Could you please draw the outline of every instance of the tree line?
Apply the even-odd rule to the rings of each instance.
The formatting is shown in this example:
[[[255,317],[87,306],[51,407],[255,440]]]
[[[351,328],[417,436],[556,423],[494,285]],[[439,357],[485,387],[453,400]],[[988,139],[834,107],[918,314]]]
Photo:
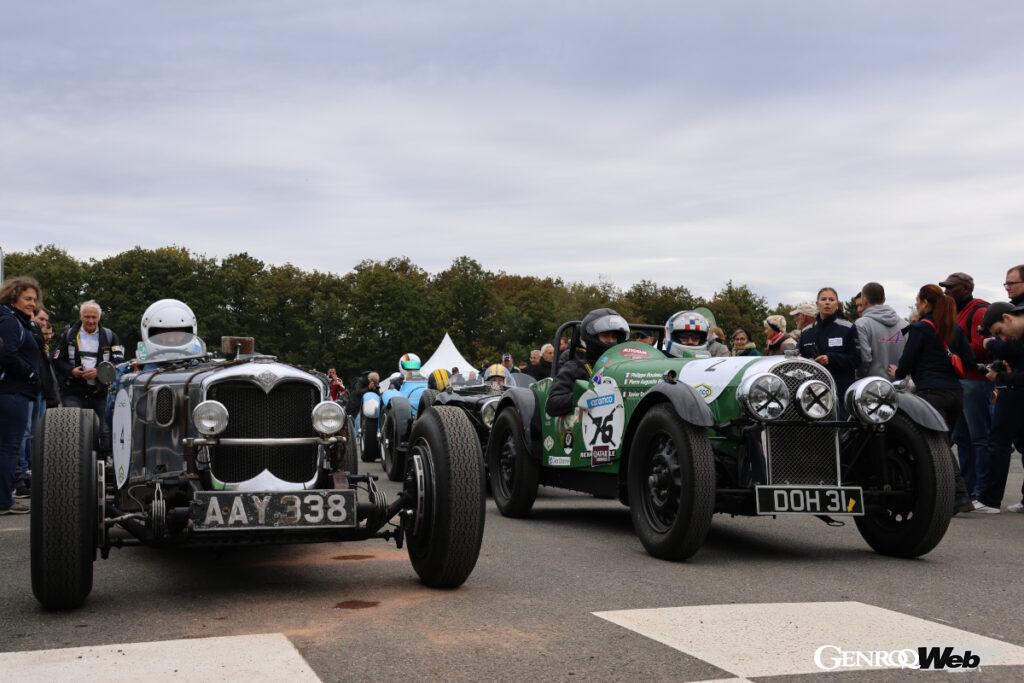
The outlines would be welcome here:
[[[406,257],[362,261],[346,274],[304,270],[290,264],[270,265],[243,252],[216,260],[177,246],[148,249],[137,247],[105,258],[80,260],[53,244],[36,246],[32,251],[6,254],[5,275],[30,275],[39,280],[56,331],[78,319],[78,303],[95,298],[104,309],[102,324],[116,331],[130,354],[138,342],[140,318],[149,304],[164,297],[184,300],[197,314],[200,336],[215,350],[222,335],[255,336],[257,349],[291,363],[322,369],[335,366],[344,378],[369,369],[390,372],[403,352],[417,353],[425,362],[447,331],[465,358],[476,364],[499,361],[502,353],[511,353],[517,363],[552,338],[561,322],[578,319],[591,309],[610,305],[631,321],[661,324],[675,311],[706,305],[728,335],[741,326],[763,347],[763,318],[772,313],[788,313],[794,306],[781,303],[772,308],[747,286],[728,281],[708,299],[693,294],[685,285],[665,286],[645,279],[624,290],[607,282],[587,283],[487,271],[471,257],[457,257],[448,268],[433,276]]]

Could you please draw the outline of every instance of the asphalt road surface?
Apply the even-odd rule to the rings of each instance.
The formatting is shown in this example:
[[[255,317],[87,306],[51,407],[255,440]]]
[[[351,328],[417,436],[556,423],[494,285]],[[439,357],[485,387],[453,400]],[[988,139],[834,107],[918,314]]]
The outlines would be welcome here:
[[[113,550],[109,560],[97,562],[93,592],[83,609],[52,614],[40,610],[30,591],[28,518],[0,516],[0,681],[63,680],[384,680],[786,680],[887,681],[938,675],[933,672],[839,668],[825,673],[815,662],[816,651],[826,667],[842,664],[840,651],[885,651],[936,645],[980,653],[982,670],[967,674],[969,681],[1024,681],[1024,583],[1020,578],[1024,514],[960,515],[939,547],[920,561],[890,559],[871,552],[852,525],[834,529],[815,519],[715,518],[707,543],[690,562],[670,563],[649,557],[634,536],[627,509],[615,502],[544,488],[530,520],[503,519],[489,500],[483,548],[476,569],[462,589],[431,590],[419,585],[405,552],[383,541],[234,550],[173,552],[142,548]],[[1022,478],[1017,462],[1004,503],[1013,503]]]

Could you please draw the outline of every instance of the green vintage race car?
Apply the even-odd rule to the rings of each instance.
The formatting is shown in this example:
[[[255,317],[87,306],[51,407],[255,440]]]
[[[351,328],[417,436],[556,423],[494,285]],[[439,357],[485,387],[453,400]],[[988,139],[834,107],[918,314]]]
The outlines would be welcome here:
[[[553,379],[546,378],[526,388],[510,388],[501,398],[486,448],[491,488],[501,514],[518,518],[529,515],[540,484],[617,498],[629,507],[636,532],[650,555],[677,560],[692,556],[705,540],[714,512],[736,515],[811,515],[836,525],[835,517],[852,517],[863,538],[876,552],[899,557],[916,557],[931,551],[943,538],[953,511],[954,474],[945,421],[929,404],[882,378],[862,378],[840,398],[828,370],[813,361],[791,356],[710,358],[668,356],[647,343],[627,342],[610,348],[593,367],[590,381],[576,381],[573,414],[555,419],[544,412]],[[578,320],[561,325],[555,339],[571,333],[575,349],[580,335]],[[655,326],[630,324],[631,329],[658,330]],[[841,399],[850,417],[839,420]]]

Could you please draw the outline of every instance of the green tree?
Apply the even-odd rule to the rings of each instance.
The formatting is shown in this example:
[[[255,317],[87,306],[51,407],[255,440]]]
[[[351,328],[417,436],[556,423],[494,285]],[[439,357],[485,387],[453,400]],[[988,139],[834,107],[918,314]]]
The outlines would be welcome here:
[[[768,316],[768,308],[766,298],[757,295],[746,285],[735,285],[730,279],[721,290],[716,291],[706,305],[715,315],[718,324],[729,337],[737,328],[742,327],[750,334],[752,340],[762,349],[765,343],[763,320]]]
[[[43,290],[43,302],[50,314],[52,324],[58,334],[63,325],[78,319],[77,305],[83,300],[83,285],[85,277],[85,264],[75,259],[64,250],[51,244],[37,246],[30,252],[13,252],[5,255],[4,277],[11,277],[17,275],[28,275],[38,280]]]

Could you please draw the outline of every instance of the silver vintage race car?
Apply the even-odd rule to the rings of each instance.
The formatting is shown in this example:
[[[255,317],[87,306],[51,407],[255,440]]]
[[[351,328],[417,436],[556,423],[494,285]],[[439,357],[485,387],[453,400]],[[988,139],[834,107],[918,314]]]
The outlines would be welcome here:
[[[453,432],[474,433],[462,410],[440,408],[417,422],[410,437],[409,464],[401,492],[392,502],[375,484],[374,477],[357,473],[355,450],[344,409],[330,400],[325,377],[253,352],[236,338],[225,338],[229,359],[214,359],[198,336],[183,343],[165,344],[153,337],[153,354],[141,348],[137,369],[102,366],[99,373],[104,384],[110,384],[111,404],[102,423],[90,409],[62,408],[47,410],[36,439],[31,518],[31,571],[33,592],[44,608],[65,609],[80,606],[91,591],[95,556],[108,557],[111,547],[275,544],[383,539],[407,544],[412,565],[426,586],[449,588],[463,584],[477,562],[484,525],[484,478],[481,455],[476,438],[457,450],[448,447]]]

